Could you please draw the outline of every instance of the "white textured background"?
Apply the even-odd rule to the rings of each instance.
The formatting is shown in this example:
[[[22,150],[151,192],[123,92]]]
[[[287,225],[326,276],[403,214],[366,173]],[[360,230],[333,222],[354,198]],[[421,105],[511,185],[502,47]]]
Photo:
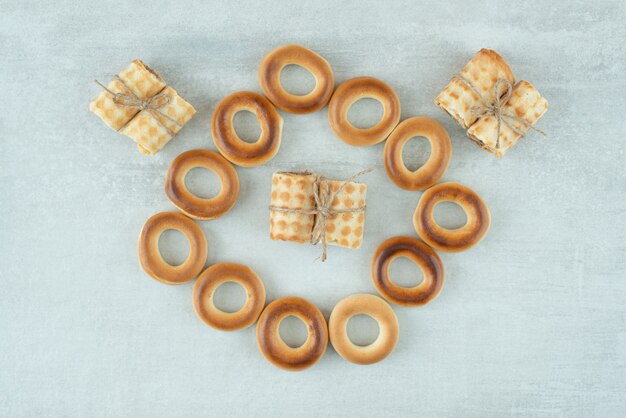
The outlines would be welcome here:
[[[626,185],[625,173],[626,9],[623,2],[438,2],[199,2],[33,2],[0,0],[0,355],[0,416],[21,416],[623,416],[626,409]],[[479,191],[491,208],[494,224],[482,244],[462,254],[441,254],[447,274],[443,292],[434,303],[419,309],[396,308],[402,330],[396,351],[384,362],[364,368],[343,361],[330,347],[320,363],[300,374],[276,369],[263,359],[255,344],[253,329],[232,333],[217,332],[198,321],[191,306],[191,283],[177,287],[165,286],[144,275],[137,263],[136,241],[145,219],[159,211],[173,209],[162,189],[167,166],[177,154],[192,148],[214,148],[209,131],[211,112],[222,96],[239,89],[259,90],[256,68],[265,53],[284,43],[301,43],[329,59],[338,81],[367,74],[387,81],[400,95],[403,119],[417,114],[435,117],[450,131],[454,155],[443,180],[460,181]],[[383,145],[359,149],[344,144],[331,133],[325,110],[308,116],[285,115],[283,143],[278,156],[262,168],[238,169],[242,192],[235,208],[224,218],[202,224],[210,245],[209,263],[227,260],[250,264],[265,281],[269,300],[286,295],[303,295],[328,314],[337,301],[351,292],[374,292],[369,273],[370,258],[380,241],[398,234],[416,236],[410,220],[421,193],[400,191],[385,177],[381,158]],[[539,125],[550,138],[531,135],[500,161],[470,143],[456,124],[431,103],[440,88],[481,46],[500,50],[518,77],[531,81],[552,105]],[[365,245],[358,251],[331,248],[328,263],[312,263],[320,248],[269,241],[267,208],[272,171],[309,168],[340,179],[372,164],[378,171],[368,177],[368,209]],[[153,159],[140,155],[130,140],[111,131],[86,108],[98,89],[92,79],[106,81],[135,57],[147,61],[199,111],[177,138]],[[168,246],[176,257],[175,239]]]

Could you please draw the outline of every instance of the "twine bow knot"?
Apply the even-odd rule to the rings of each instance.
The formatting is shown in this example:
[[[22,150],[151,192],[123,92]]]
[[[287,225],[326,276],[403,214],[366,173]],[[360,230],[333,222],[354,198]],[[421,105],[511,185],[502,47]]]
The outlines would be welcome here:
[[[329,208],[326,208],[324,207],[319,209],[318,213],[321,217],[326,218],[330,217],[332,214]]]
[[[315,215],[315,220],[311,235],[310,243],[313,245],[321,244],[322,248],[322,253],[319,257],[323,263],[327,258],[326,224],[329,218],[338,214],[364,212],[366,209],[366,205],[357,208],[337,209],[331,208],[334,198],[339,195],[347,184],[359,177],[372,171],[374,168],[369,168],[357,173],[341,183],[335,192],[330,192],[330,185],[327,178],[317,175],[313,183],[313,192],[315,203],[315,208],[311,209],[305,209],[287,208],[270,205],[269,210],[286,213],[297,213],[307,215]],[[305,171],[296,174],[309,175],[313,173]]]
[[[479,119],[485,117],[491,116],[495,118],[497,123],[496,134],[496,149],[500,150],[500,135],[502,124],[503,124],[522,137],[526,135],[527,131],[531,129],[539,133],[544,136],[546,136],[545,132],[535,127],[525,119],[509,113],[505,111],[505,106],[508,102],[512,94],[513,85],[508,79],[502,78],[498,79],[494,88],[494,93],[495,99],[493,103],[486,101],[482,94],[465,78],[459,74],[453,76],[462,82],[474,93],[479,97],[481,104],[473,107],[469,110]],[[526,129],[526,132],[514,125],[514,121],[520,124]]]
[[[167,131],[170,136],[175,136],[176,133],[163,123],[155,114],[157,114],[172,123],[180,127],[184,126],[180,122],[159,110],[163,107],[169,104],[172,100],[172,96],[162,91],[148,99],[144,100],[140,99],[117,74],[114,78],[125,90],[127,94],[112,91],[97,80],[93,81],[112,96],[112,100],[116,105],[128,108],[134,108],[140,111],[148,111],[153,115],[154,119],[163,129]]]

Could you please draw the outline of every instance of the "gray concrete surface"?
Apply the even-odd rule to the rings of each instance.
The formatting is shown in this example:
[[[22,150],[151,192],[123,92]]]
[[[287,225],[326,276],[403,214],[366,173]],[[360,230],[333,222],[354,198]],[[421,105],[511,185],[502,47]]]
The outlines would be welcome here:
[[[0,416],[481,416],[623,416],[626,408],[626,182],[625,174],[626,10],[623,2],[408,2],[225,2],[30,2],[0,0]],[[265,362],[255,344],[254,329],[233,333],[216,332],[197,319],[191,304],[192,283],[171,288],[146,277],[137,263],[136,241],[145,219],[159,211],[174,209],[163,193],[165,171],[175,155],[192,148],[214,148],[209,131],[211,112],[222,96],[239,89],[259,90],[256,68],[265,53],[284,43],[301,43],[328,58],[339,82],[362,74],[385,79],[400,95],[403,119],[417,114],[436,118],[450,131],[454,155],[443,180],[459,181],[479,191],[491,208],[494,223],[483,243],[468,252],[442,255],[447,274],[443,292],[434,303],[419,309],[396,308],[402,330],[397,350],[385,361],[367,368],[344,362],[330,347],[320,363],[303,373],[286,373]],[[210,245],[209,264],[226,260],[250,264],[265,281],[269,300],[290,294],[314,301],[327,316],[338,299],[356,292],[375,292],[369,276],[369,261],[379,242],[394,235],[415,235],[410,219],[421,193],[400,191],[384,176],[381,145],[357,150],[333,136],[324,111],[305,116],[285,115],[284,142],[277,157],[263,167],[239,170],[242,192],[235,208],[223,219],[201,223]],[[552,105],[540,124],[550,138],[531,135],[500,161],[471,144],[457,125],[431,103],[440,88],[481,47],[493,47],[506,57],[518,77],[531,81]],[[369,184],[366,240],[358,252],[331,247],[328,263],[312,263],[320,248],[269,241],[267,208],[271,173],[277,170],[309,168],[340,179],[369,165],[378,169],[364,180]],[[129,139],[110,130],[86,108],[98,89],[92,79],[106,81],[135,57],[147,61],[199,111],[195,117],[163,152],[151,159],[138,154]],[[183,256],[174,236],[163,245],[169,257]],[[415,270],[402,263],[394,268],[404,279]],[[356,332],[362,339],[375,332],[363,322]],[[457,212],[446,211],[443,222],[459,221]],[[365,105],[359,119],[375,113],[375,107]],[[249,119],[238,128],[255,133]],[[412,158],[421,159],[424,147],[413,150]],[[294,328],[285,338],[298,339]]]

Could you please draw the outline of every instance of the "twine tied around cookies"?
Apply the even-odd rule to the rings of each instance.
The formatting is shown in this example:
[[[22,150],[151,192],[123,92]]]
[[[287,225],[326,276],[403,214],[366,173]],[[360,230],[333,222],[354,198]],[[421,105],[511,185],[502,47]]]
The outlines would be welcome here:
[[[315,220],[311,235],[310,243],[313,245],[321,244],[322,248],[322,253],[319,257],[323,263],[327,258],[326,222],[331,217],[338,214],[364,212],[366,209],[366,205],[357,208],[339,209],[335,209],[331,208],[333,201],[337,195],[342,192],[345,186],[359,177],[373,171],[373,168],[369,168],[353,175],[346,180],[342,182],[335,192],[330,192],[330,185],[327,178],[317,174],[313,184],[313,192],[315,203],[315,209],[306,209],[288,208],[271,205],[269,207],[270,211],[289,213],[294,213],[308,215],[315,215]],[[296,174],[309,175],[314,173],[306,171],[296,173]],[[321,184],[325,184],[324,188]]]
[[[122,107],[139,109],[139,111],[145,110],[149,112],[153,115],[155,121],[172,137],[177,134],[163,123],[159,118],[155,116],[155,113],[172,123],[180,127],[184,126],[180,122],[165,114],[160,109],[170,103],[172,96],[166,93],[162,92],[146,100],[141,100],[117,74],[114,78],[123,88],[128,94],[120,93],[115,93],[97,80],[94,80],[100,87],[111,95],[113,102],[117,105]]]
[[[471,112],[478,118],[493,116],[496,120],[497,125],[496,134],[496,149],[500,150],[500,136],[502,123],[522,137],[526,136],[527,131],[531,129],[546,137],[547,134],[534,126],[526,120],[518,116],[507,113],[504,109],[510,98],[512,93],[513,85],[510,81],[504,78],[497,79],[494,89],[495,101],[492,103],[488,103],[480,92],[473,86],[471,82],[459,74],[452,77],[458,80],[465,84],[470,90],[478,96],[482,104],[471,108]],[[514,121],[520,124],[527,130],[525,132],[514,125]],[[506,90],[502,91],[503,87]]]

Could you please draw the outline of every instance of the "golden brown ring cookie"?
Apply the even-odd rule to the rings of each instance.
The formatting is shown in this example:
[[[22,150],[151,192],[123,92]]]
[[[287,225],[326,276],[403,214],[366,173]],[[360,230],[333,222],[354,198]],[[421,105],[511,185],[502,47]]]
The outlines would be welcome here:
[[[408,190],[422,190],[434,184],[442,177],[448,166],[451,155],[451,143],[447,132],[443,126],[433,119],[425,117],[412,117],[400,123],[389,136],[384,147],[384,165],[388,176],[398,187]],[[410,171],[406,166],[402,157],[404,147],[409,140],[417,136],[424,137],[429,141],[431,149],[430,156],[424,165],[414,171]]]
[[[323,57],[308,49],[298,45],[286,45],[275,49],[265,56],[261,63],[259,70],[259,80],[264,93],[275,106],[287,112],[299,114],[311,113],[319,110],[327,104],[332,94],[334,87],[334,78],[332,70],[329,64]],[[284,89],[280,81],[281,70],[291,64],[301,66],[312,74],[316,82],[315,88],[309,93],[305,95],[297,95],[291,94]]]
[[[264,307],[265,301],[265,289],[262,281],[256,273],[248,266],[232,263],[218,263],[208,268],[198,277],[193,290],[193,306],[199,318],[211,327],[225,331],[241,330],[248,327],[256,321]],[[239,311],[231,313],[222,311],[215,306],[213,299],[215,292],[220,285],[227,282],[235,282],[242,286],[246,293],[246,300],[243,306]]]
[[[376,296],[367,294],[354,294],[343,299],[334,307],[329,320],[329,328],[330,340],[334,348],[341,357],[353,363],[360,364],[372,364],[380,361],[387,357],[394,349],[398,339],[399,327],[396,315],[392,308],[382,299]],[[378,322],[379,334],[377,338],[372,344],[365,346],[360,346],[353,343],[347,334],[347,324],[351,317],[361,314],[368,315]]]
[[[456,252],[468,249],[482,240],[490,226],[490,213],[488,207],[477,193],[466,186],[453,182],[438,184],[426,190],[421,196],[413,218],[414,227],[421,238],[432,247],[441,251],[450,252]],[[459,205],[466,212],[467,222],[463,227],[451,230],[438,225],[433,216],[434,209],[437,204],[444,201],[450,201]]]
[[[328,112],[331,127],[337,136],[348,144],[358,146],[368,146],[384,141],[396,126],[400,119],[401,108],[399,98],[392,88],[380,80],[370,77],[357,77],[344,82],[336,89],[329,103]],[[364,129],[354,127],[349,121],[347,117],[349,109],[355,102],[364,98],[371,98],[380,102],[383,107],[383,115],[380,121],[372,127]]]
[[[283,122],[282,118],[270,101],[264,97],[254,92],[243,91],[234,93],[224,98],[217,106],[213,113],[212,120],[212,134],[215,145],[225,158],[235,164],[245,167],[258,166],[268,161],[275,156],[280,146]],[[255,114],[261,126],[261,133],[259,139],[253,143],[249,143],[241,139],[237,134],[233,126],[233,118],[236,113],[246,110]]]
[[[218,153],[207,150],[192,150],[180,154],[171,164],[166,177],[165,186],[165,193],[173,204],[185,214],[195,219],[206,220],[214,219],[223,215],[233,207],[239,194],[239,181],[237,173],[233,166]],[[221,189],[217,196],[208,199],[199,197],[190,192],[185,184],[185,178],[189,171],[197,166],[211,170],[220,178]]]
[[[198,275],[204,266],[207,256],[207,242],[202,230],[193,220],[177,212],[162,212],[153,216],[146,221],[140,235],[138,245],[139,259],[142,269],[153,278],[166,284],[180,284],[191,280]],[[165,231],[173,228],[185,235],[189,242],[189,254],[187,258],[181,265],[173,266],[167,263],[162,257],[159,251],[158,244],[159,237]]]
[[[433,249],[418,239],[410,237],[393,237],[383,242],[375,252],[371,265],[371,273],[373,282],[376,289],[387,301],[404,306],[418,306],[426,304],[436,298],[442,289],[444,278],[444,268],[440,258]],[[400,286],[392,282],[389,276],[389,269],[392,261],[399,257],[405,257],[412,261],[423,271],[423,281],[418,286],[409,288]]]
[[[304,299],[296,297],[284,297],[269,304],[262,313],[257,324],[257,343],[260,350],[267,360],[276,366],[284,369],[293,371],[305,369],[316,363],[322,356],[326,349],[328,341],[328,328],[324,317],[317,307]],[[308,338],[302,346],[295,348],[288,346],[281,338],[279,332],[280,322],[290,314],[302,320],[308,328]]]

